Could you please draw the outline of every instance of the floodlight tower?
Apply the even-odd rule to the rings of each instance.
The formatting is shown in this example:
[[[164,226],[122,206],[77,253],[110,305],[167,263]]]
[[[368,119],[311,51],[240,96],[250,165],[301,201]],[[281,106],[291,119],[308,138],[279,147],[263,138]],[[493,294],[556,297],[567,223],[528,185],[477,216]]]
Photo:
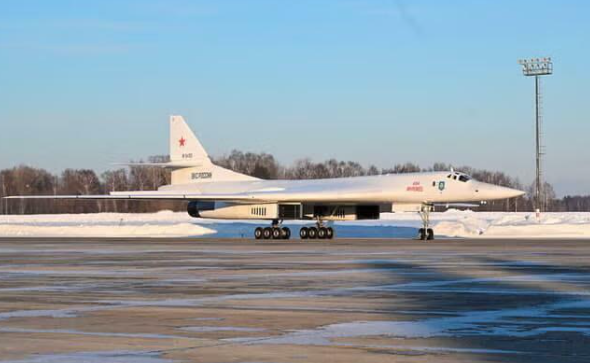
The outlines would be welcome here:
[[[538,215],[543,207],[541,199],[542,192],[541,171],[541,158],[543,154],[541,139],[542,113],[542,109],[541,76],[550,75],[553,73],[553,64],[551,58],[537,58],[526,60],[519,60],[518,63],[522,66],[523,74],[526,76],[535,76],[535,105],[536,127],[536,170],[535,193],[535,208]]]

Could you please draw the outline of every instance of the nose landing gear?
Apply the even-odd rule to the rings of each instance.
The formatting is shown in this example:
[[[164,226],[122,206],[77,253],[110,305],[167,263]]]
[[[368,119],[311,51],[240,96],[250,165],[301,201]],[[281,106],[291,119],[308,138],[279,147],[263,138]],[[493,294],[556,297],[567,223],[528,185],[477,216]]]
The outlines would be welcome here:
[[[418,239],[423,240],[433,240],[434,238],[434,232],[432,228],[420,228],[419,230]]]
[[[423,224],[423,228],[419,229],[418,239],[423,240],[434,240],[434,232],[432,228],[430,228],[430,213],[432,210],[432,206],[424,204],[419,212]]]

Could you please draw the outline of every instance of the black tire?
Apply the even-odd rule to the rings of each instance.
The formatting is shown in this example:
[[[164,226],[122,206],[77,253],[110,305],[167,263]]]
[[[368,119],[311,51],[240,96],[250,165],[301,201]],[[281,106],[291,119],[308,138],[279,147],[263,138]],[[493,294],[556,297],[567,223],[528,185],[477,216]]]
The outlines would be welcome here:
[[[282,233],[283,239],[290,239],[291,235],[291,232],[289,228],[287,227],[283,227],[282,229]]]
[[[326,228],[327,234],[326,238],[329,239],[333,239],[334,237],[334,229],[332,227],[328,227]]]
[[[326,228],[322,227],[321,227],[317,229],[319,230],[318,231],[317,235],[318,239],[326,239],[327,237],[327,233]]]
[[[259,240],[260,239],[263,237],[263,228],[261,227],[257,227],[254,232],[255,239]]]
[[[277,227],[273,228],[272,229],[272,239],[282,239],[282,232],[280,228],[275,228]]]
[[[426,240],[427,234],[426,236],[426,232],[424,228],[420,228],[419,230],[418,239],[421,240]]]
[[[307,227],[302,227],[300,230],[300,238],[303,239],[307,239],[309,236],[309,231]]]
[[[318,235],[318,229],[315,227],[310,227],[308,230],[308,238],[311,239],[316,239]]]
[[[434,233],[433,229],[429,228],[427,230],[427,240],[434,240]]]
[[[268,227],[267,227],[263,229],[263,238],[266,239],[270,239],[272,236],[272,228]]]

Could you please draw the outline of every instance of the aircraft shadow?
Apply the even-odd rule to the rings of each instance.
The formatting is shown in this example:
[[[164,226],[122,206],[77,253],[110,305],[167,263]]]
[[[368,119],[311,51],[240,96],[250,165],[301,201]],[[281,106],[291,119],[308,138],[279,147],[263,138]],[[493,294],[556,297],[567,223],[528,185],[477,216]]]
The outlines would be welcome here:
[[[335,226],[337,238],[398,238],[402,239],[415,238],[418,234],[418,229],[413,227],[379,226],[380,225],[372,226],[339,224]],[[218,233],[202,236],[206,238],[214,237],[221,238],[253,238],[254,229],[259,225],[254,223],[230,222],[210,222],[202,225],[208,228],[214,229]],[[283,225],[289,227],[292,232],[292,238],[298,239],[299,230],[304,224],[294,224],[284,223]],[[271,224],[260,224],[260,226],[268,226]],[[312,226],[311,222],[305,226]]]
[[[586,267],[569,267],[534,261],[475,256],[449,256],[436,260],[412,263],[393,261],[389,263],[382,261],[364,264],[366,268],[382,269],[383,283],[362,293],[367,297],[384,303],[383,309],[392,311],[391,332],[397,343],[401,337],[408,346],[424,346],[442,354],[459,354],[474,362],[520,362],[525,363],[590,362],[590,296],[587,292],[590,281],[590,269]]]

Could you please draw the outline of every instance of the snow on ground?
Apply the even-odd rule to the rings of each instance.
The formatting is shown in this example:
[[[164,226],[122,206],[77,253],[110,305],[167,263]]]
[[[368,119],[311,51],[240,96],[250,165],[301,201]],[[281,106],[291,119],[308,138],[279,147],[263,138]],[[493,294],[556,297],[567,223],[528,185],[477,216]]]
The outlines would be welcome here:
[[[216,231],[196,223],[185,213],[175,213],[167,211],[157,213],[139,214],[113,213],[54,215],[0,215],[0,236],[23,237],[61,237],[65,236],[76,237],[176,237],[201,236],[215,233]]]
[[[80,237],[189,237],[210,236],[235,238],[240,237],[250,237],[255,226],[260,225],[269,225],[268,221],[229,221],[194,219],[182,212],[163,211],[158,213],[142,214],[109,213],[66,215],[0,215],[0,236],[23,237],[57,237],[61,236]],[[539,221],[533,213],[479,212],[450,210],[442,213],[432,213],[431,222],[437,236],[441,237],[492,238],[590,238],[590,213],[543,213]],[[380,220],[334,223],[339,237],[365,237],[414,238],[421,225],[420,218],[417,213],[383,213]],[[295,230],[308,222],[298,221],[285,224]]]
[[[520,212],[516,213],[504,212],[481,212],[450,210],[442,213],[433,213],[431,219],[436,234],[440,236],[459,237],[510,238],[514,237],[527,238],[590,238],[590,213],[586,212],[554,213],[542,213],[539,221],[532,212]],[[414,213],[403,213],[399,214],[385,214],[381,216],[389,222],[398,222],[398,225],[403,225],[419,227],[419,219]]]

